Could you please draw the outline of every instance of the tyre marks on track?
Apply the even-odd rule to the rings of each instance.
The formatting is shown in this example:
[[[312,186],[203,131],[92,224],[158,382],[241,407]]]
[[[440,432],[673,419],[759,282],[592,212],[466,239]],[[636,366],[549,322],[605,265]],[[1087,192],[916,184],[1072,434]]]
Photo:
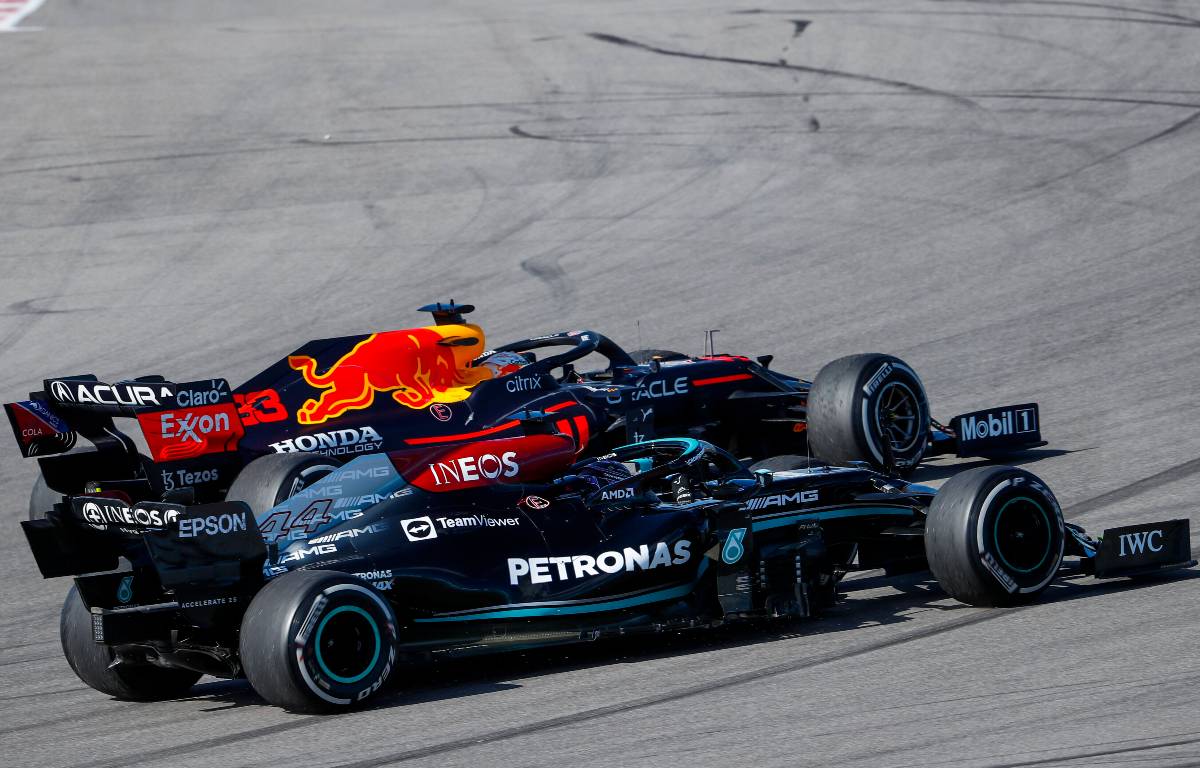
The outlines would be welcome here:
[[[946,99],[963,106],[975,109],[983,108],[970,99],[955,93],[940,90],[905,81],[825,68],[793,64],[785,62],[710,55],[665,48],[610,34],[593,32],[587,35],[598,41],[658,54],[663,56],[674,57],[811,74],[887,86],[909,92]]]
[[[36,28],[27,28],[17,29],[17,24],[34,12],[43,4],[44,0],[0,0],[0,32],[15,31],[37,31]]]

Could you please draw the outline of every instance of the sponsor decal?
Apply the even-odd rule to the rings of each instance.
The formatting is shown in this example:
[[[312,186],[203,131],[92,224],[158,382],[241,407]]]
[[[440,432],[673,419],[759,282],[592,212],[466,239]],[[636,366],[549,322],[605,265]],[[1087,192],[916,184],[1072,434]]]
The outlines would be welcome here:
[[[252,426],[264,423],[278,422],[288,418],[288,412],[275,389],[257,391],[233,394],[233,399],[238,408],[238,414],[244,426]]]
[[[184,410],[176,410],[138,414],[138,420],[155,461],[174,461],[209,454],[236,450],[238,443],[245,431],[237,416],[235,406],[229,403],[195,407]]]
[[[352,528],[312,538],[308,541],[313,544],[335,542],[344,539],[354,539],[361,535],[369,535],[383,532],[389,529],[387,522],[379,522],[360,528]]]
[[[681,565],[689,562],[691,542],[685,539],[676,542],[672,548],[665,542],[604,552],[598,555],[580,555],[556,557],[508,558],[507,563],[511,586],[521,585],[523,579],[532,584],[581,579],[587,576],[644,570]]]
[[[639,384],[630,393],[630,401],[635,402],[647,399],[657,399],[686,394],[689,389],[689,380],[685,375],[671,380],[665,379],[657,379]],[[622,394],[618,389],[610,392],[605,396],[608,402],[614,404],[620,403],[622,399]]]
[[[201,536],[212,536],[223,535],[238,531],[247,531],[246,512],[236,514],[226,513],[193,518],[183,518],[178,521],[179,530],[178,534],[179,538],[191,538]]]
[[[880,368],[867,382],[862,389],[864,393],[868,398],[874,393],[893,370],[893,364],[890,362],[885,362]]]
[[[1016,592],[1018,588],[1017,584],[997,562],[990,552],[983,552],[981,555],[981,560],[983,564],[1009,593]]]
[[[382,569],[369,571],[352,573],[352,575],[371,583],[374,588],[383,591],[392,590],[394,582],[394,577],[392,569]]]
[[[74,446],[77,437],[64,420],[57,416],[42,401],[30,400],[3,405],[16,434],[24,457],[62,453]]]
[[[1141,554],[1145,551],[1158,552],[1163,551],[1162,538],[1164,534],[1162,530],[1157,529],[1149,531],[1138,531],[1119,535],[1119,550],[1118,557]]]
[[[601,501],[616,500],[624,500],[634,498],[634,491],[630,488],[622,488],[601,492]]]
[[[548,508],[550,505],[550,501],[540,496],[526,496],[519,503],[533,510],[542,510]]]
[[[383,439],[375,429],[369,426],[358,428],[350,428],[299,436],[269,444],[276,453],[306,452],[329,456],[336,456],[379,451],[383,445]]]
[[[745,551],[743,542],[747,532],[747,528],[737,528],[730,531],[723,546],[721,556],[724,563],[731,565],[736,564],[743,556]]]
[[[430,517],[427,516],[418,518],[408,519],[401,521],[401,527],[408,539],[412,542],[422,541],[437,538],[437,532]]]
[[[173,505],[142,503],[133,507],[119,500],[106,498],[84,499],[75,498],[73,502],[81,518],[90,526],[98,530],[106,530],[109,525],[120,527],[131,526],[135,528],[164,528],[178,518],[184,507]]]
[[[203,598],[185,601],[179,603],[180,609],[211,607],[236,604],[240,601],[237,596],[221,596],[217,597]]]
[[[505,386],[508,392],[514,393],[538,390],[542,388],[542,381],[541,376],[524,376],[517,374],[505,377]]]
[[[132,583],[134,577],[131,575],[122,578],[119,585],[116,595],[117,601],[122,604],[128,604],[133,597]]]
[[[747,510],[765,510],[773,507],[784,508],[796,505],[813,503],[819,501],[819,490],[814,489],[789,493],[781,493],[765,496],[752,498],[746,504]]]
[[[218,469],[193,470],[177,469],[175,470],[160,470],[164,490],[172,490],[179,488],[191,487],[206,483],[220,482],[220,474]]]
[[[161,407],[168,406],[174,401],[175,385],[162,383],[130,383],[106,384],[98,381],[60,380],[47,380],[48,390],[52,400],[60,403],[79,406],[106,407],[124,406],[132,408],[137,407]]]
[[[976,440],[1034,432],[1037,431],[1036,411],[1030,408],[1025,409],[1005,410],[998,415],[989,412],[978,416],[972,415],[962,419],[960,425],[960,440]]]
[[[299,424],[319,424],[353,410],[371,407],[378,392],[389,393],[394,401],[409,408],[422,409],[435,402],[450,403],[466,400],[475,385],[492,377],[492,371],[486,367],[469,367],[481,342],[481,332],[472,326],[444,325],[371,334],[322,372],[318,372],[318,363],[314,358],[301,355],[289,356],[288,363],[310,387],[321,391],[319,396],[304,403],[296,414]]]
[[[447,422],[452,418],[453,414],[451,407],[443,403],[435,403],[429,406],[429,412],[435,419],[441,422]]]
[[[278,561],[281,564],[303,560],[308,557],[335,554],[338,548],[336,544],[329,543],[315,545],[308,547],[301,547],[290,551],[282,555]]]
[[[180,408],[197,408],[231,402],[231,393],[227,382],[223,379],[211,379],[206,381],[192,382],[178,385],[175,394],[175,405]]]
[[[435,518],[443,529],[452,528],[482,528],[515,527],[520,525],[520,518],[515,517],[499,518],[482,515],[475,515],[464,517],[441,517]]]
[[[516,451],[507,451],[499,454],[487,453],[476,455],[468,455],[428,464],[428,472],[433,479],[435,487],[448,486],[468,487],[481,481],[490,481],[515,477],[520,471]]]

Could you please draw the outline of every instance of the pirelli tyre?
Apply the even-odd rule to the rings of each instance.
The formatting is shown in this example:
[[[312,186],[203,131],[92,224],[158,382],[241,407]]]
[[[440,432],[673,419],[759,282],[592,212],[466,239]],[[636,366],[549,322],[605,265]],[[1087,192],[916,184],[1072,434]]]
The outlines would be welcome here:
[[[119,699],[138,701],[148,701],[174,698],[184,695],[202,677],[200,673],[187,670],[159,667],[148,663],[114,663],[116,656],[111,647],[94,642],[91,614],[83,602],[76,588],[72,586],[64,602],[60,616],[60,638],[65,657],[73,671],[86,684],[96,690]]]
[[[314,454],[304,453],[284,453],[266,455],[255,459],[246,465],[235,479],[226,495],[226,501],[244,501],[256,515],[285,501],[336,469],[340,464],[337,460]]]
[[[1014,467],[984,467],[969,470],[950,479],[937,493],[928,510],[925,534],[925,550],[931,571],[944,590],[958,601],[977,606],[1004,606],[1030,601],[1046,588],[1058,572],[1063,556],[1065,536],[1063,514],[1052,492],[1036,475]]]
[[[62,495],[48,487],[43,474],[40,471],[31,489],[28,519],[32,521],[46,518],[48,512],[52,509],[54,505],[62,500]]]
[[[809,392],[807,408],[807,434],[811,450],[816,457],[833,465],[862,460],[891,472],[906,475],[916,468],[927,449],[930,425],[929,405],[923,385],[913,369],[897,357],[876,353],[850,355],[830,362],[819,371]]]
[[[254,597],[241,624],[240,659],[246,676],[254,690],[270,703],[297,712],[337,711],[364,703],[383,687],[395,666],[397,625],[391,606],[368,584],[347,574],[333,571],[303,570],[291,572],[272,580]]]
[[[637,363],[646,363],[651,361],[657,359],[663,362],[689,359],[689,356],[679,352],[669,350],[657,349],[639,349],[629,353],[630,357]]]
[[[752,472],[763,470],[773,472],[778,472],[828,466],[827,463],[810,457],[790,454],[784,454],[770,457],[751,464],[748,469]]]

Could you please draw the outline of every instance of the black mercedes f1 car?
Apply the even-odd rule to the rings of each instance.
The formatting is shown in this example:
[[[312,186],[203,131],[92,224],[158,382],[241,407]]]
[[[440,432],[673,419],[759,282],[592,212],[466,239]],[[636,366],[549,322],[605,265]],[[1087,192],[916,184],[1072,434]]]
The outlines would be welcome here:
[[[671,631],[749,619],[809,616],[835,600],[840,579],[851,570],[883,567],[888,573],[928,567],[949,595],[974,605],[1006,605],[1034,599],[1056,577],[1065,556],[1080,558],[1084,568],[1101,579],[1192,566],[1187,519],[1108,530],[1098,542],[1065,520],[1047,485],[1027,471],[999,466],[968,470],[937,491],[859,466],[753,471],[718,447],[689,438],[661,439],[624,446],[602,457],[577,460],[575,437],[553,432],[551,419],[525,419],[522,435],[365,455],[330,471],[298,493],[280,481],[328,459],[296,452],[265,456],[250,463],[232,484],[226,501],[204,504],[134,501],[121,489],[97,486],[55,505],[45,518],[22,523],[43,576],[78,575],[61,614],[62,641],[68,662],[86,684],[118,698],[149,699],[181,695],[203,674],[245,678],[265,700],[296,711],[338,710],[367,700],[385,684],[398,665],[440,654],[464,654],[577,642],[633,633]]]
[[[525,339],[487,352],[482,328],[465,322],[463,315],[474,308],[452,303],[424,307],[436,320],[432,326],[313,341],[233,390],[223,378],[178,384],[154,375],[108,385],[91,375],[45,379],[43,389],[5,408],[24,456],[38,457],[42,473],[31,497],[30,517],[40,516],[62,495],[79,495],[91,482],[123,490],[135,501],[220,502],[245,465],[262,455],[304,453],[342,459],[376,452],[438,447],[519,434],[521,414],[532,411],[553,415],[554,429],[573,438],[578,456],[596,456],[624,443],[669,436],[701,438],[750,460],[785,454],[811,455],[832,463],[862,460],[884,471],[905,475],[931,454],[990,455],[1042,444],[1037,404],[997,407],[956,417],[945,426],[932,419],[922,381],[904,361],[884,354],[851,355],[827,364],[811,382],[770,370],[771,358],[716,354],[694,357],[659,350],[628,353],[602,334],[581,330]],[[113,419],[136,419],[149,449],[146,456]],[[576,371],[587,357],[604,360],[595,371]],[[72,451],[80,437],[94,448]],[[291,477],[297,489],[308,481]]]

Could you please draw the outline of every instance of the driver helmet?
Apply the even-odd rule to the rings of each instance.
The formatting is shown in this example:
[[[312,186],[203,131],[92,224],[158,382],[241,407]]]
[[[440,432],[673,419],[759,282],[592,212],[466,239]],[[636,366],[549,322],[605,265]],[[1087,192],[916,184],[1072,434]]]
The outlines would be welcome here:
[[[531,362],[520,353],[505,351],[487,354],[475,364],[478,366],[485,367],[491,370],[493,378],[504,376],[518,371]]]
[[[577,473],[578,477],[591,485],[593,490],[597,490],[608,485],[633,476],[634,472],[624,463],[608,459],[598,459],[579,469]]]

